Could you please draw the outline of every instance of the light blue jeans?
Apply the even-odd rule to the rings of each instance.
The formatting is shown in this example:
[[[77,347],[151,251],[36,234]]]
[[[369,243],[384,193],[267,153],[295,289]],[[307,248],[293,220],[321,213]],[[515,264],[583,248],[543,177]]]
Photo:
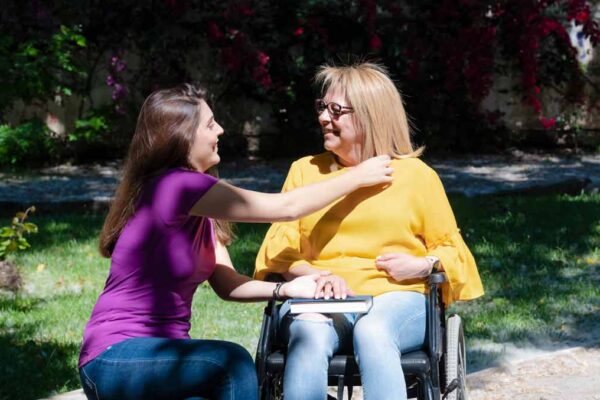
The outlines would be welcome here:
[[[388,292],[374,298],[373,306],[368,314],[327,314],[326,320],[311,320],[298,316],[293,317],[288,313],[289,305],[285,302],[280,311],[280,325],[282,338],[288,342],[288,352],[284,375],[284,396],[286,400],[325,400],[327,396],[327,376],[328,364],[334,353],[341,351],[349,351],[352,347],[359,366],[365,400],[403,400],[407,398],[406,388],[401,365],[401,354],[422,348],[426,333],[426,314],[427,296],[421,293],[404,291]]]

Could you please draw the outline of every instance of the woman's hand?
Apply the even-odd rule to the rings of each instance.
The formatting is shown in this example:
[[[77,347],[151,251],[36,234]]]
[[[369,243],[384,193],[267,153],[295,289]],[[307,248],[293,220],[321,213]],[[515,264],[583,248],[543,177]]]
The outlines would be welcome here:
[[[312,274],[298,277],[290,281],[283,283],[279,291],[280,295],[285,298],[311,298],[314,296],[316,289],[318,285],[317,282],[322,276],[321,274]]]
[[[429,276],[431,272],[431,263],[424,257],[417,257],[409,254],[401,253],[387,253],[376,258],[375,261],[376,269],[384,271],[395,280],[399,281],[416,278],[421,278]]]
[[[336,299],[345,299],[349,295],[354,295],[351,289],[348,288],[346,282],[341,276],[333,275],[326,271],[319,277],[316,282],[317,284],[314,294],[314,298],[322,298],[328,299],[332,297]]]
[[[360,163],[355,167],[352,168],[349,173],[356,175],[356,181],[359,187],[368,186],[384,183],[388,183],[392,181],[393,168],[390,166],[391,162],[390,156],[386,155],[373,157]]]

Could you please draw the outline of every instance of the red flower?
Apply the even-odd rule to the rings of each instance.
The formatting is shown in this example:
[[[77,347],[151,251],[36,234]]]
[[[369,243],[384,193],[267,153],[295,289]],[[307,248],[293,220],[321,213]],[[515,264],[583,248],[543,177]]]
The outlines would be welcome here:
[[[528,102],[533,109],[534,109],[536,113],[540,113],[541,111],[541,104],[540,100],[537,97],[531,96],[528,98]]]
[[[210,21],[208,24],[208,34],[211,39],[216,40],[220,40],[223,36],[223,34],[219,28],[215,21]]]
[[[242,66],[242,62],[239,56],[239,52],[234,49],[235,48],[230,47],[226,47],[221,50],[221,58],[224,65],[230,70],[234,71],[238,71]]]
[[[246,5],[239,5],[238,8],[239,13],[245,16],[252,16],[256,13],[255,12],[253,9]]]
[[[293,35],[297,37],[301,36],[304,32],[304,31],[303,27],[299,27],[294,30]]]
[[[542,116],[538,119],[545,130],[548,130],[556,126],[556,119],[554,118],[547,118]]]
[[[544,19],[540,25],[542,35],[545,36],[556,30],[559,30],[561,27],[560,23],[555,20],[548,18],[544,18]]]
[[[262,65],[254,68],[252,72],[252,78],[258,82],[262,85],[264,89],[268,89],[271,85],[272,81],[267,69]]]
[[[266,53],[259,51],[257,55],[257,58],[260,64],[264,66],[265,65],[269,62],[270,58]]]
[[[373,34],[369,42],[369,47],[373,50],[378,51],[380,50],[382,46],[382,42],[378,35],[374,34]]]
[[[590,14],[589,10],[582,10],[578,12],[577,12],[574,18],[576,21],[577,22],[582,24],[588,21]]]

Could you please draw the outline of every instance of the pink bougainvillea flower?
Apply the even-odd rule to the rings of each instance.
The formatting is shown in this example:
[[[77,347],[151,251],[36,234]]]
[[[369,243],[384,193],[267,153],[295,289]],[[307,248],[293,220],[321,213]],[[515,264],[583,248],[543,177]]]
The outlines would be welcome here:
[[[113,76],[112,75],[108,75],[106,79],[106,84],[109,86],[113,86],[116,82]]]
[[[293,35],[297,37],[301,36],[304,32],[304,31],[303,27],[298,27],[294,30]]]
[[[123,98],[127,95],[127,89],[122,85],[118,83],[115,83],[113,89],[112,95],[112,99],[115,101],[119,100]]]
[[[382,45],[382,42],[378,35],[374,34],[373,34],[370,39],[369,43],[369,47],[373,50],[377,51],[381,49]]]
[[[528,102],[530,106],[534,109],[536,113],[540,113],[541,111],[541,104],[540,100],[537,97],[531,96],[528,98]]]
[[[578,12],[577,12],[574,19],[577,20],[575,21],[582,24],[586,22],[587,22],[590,16],[590,14],[589,10],[582,10]]]
[[[556,126],[556,119],[554,118],[548,118],[541,116],[539,119],[540,122],[542,126],[545,130],[548,130]]]
[[[121,60],[120,60],[116,63],[115,67],[115,70],[118,72],[123,72],[126,68],[126,63]]]
[[[207,28],[209,37],[214,40],[218,40],[222,39],[223,35],[216,22],[214,21],[210,21]]]
[[[270,58],[267,54],[261,51],[259,51],[257,55],[257,58],[259,62],[261,65],[265,65],[269,62]]]

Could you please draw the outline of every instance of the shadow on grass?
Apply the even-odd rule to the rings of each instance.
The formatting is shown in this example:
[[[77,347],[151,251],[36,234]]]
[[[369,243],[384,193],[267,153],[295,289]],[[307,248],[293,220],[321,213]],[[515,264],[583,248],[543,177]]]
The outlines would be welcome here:
[[[33,248],[37,250],[44,250],[53,247],[60,246],[72,241],[82,242],[90,240],[97,240],[104,220],[104,214],[57,214],[43,215],[35,213],[27,220],[38,225],[39,233],[29,236],[28,240]]]
[[[518,346],[550,350],[572,346],[598,347],[600,325],[600,272],[598,267],[600,254],[600,196],[550,196],[546,197],[498,197],[473,199],[453,198],[453,204],[464,236],[475,256],[486,292],[484,298],[454,307],[466,321],[466,334],[469,339],[487,340],[496,343],[512,343]],[[494,366],[505,355],[502,350],[475,348],[470,352],[476,362]]]
[[[76,344],[61,344],[50,342],[40,342],[30,339],[35,336],[36,327],[31,324],[20,324],[14,327],[5,322],[0,327],[0,380],[0,399],[18,399],[25,400],[42,398],[52,393],[61,391],[67,388],[80,387],[77,369],[73,364],[74,356],[80,350]],[[24,304],[17,299],[9,300],[3,299],[0,305],[1,311],[7,311],[12,303],[21,313],[36,305],[28,301]]]

